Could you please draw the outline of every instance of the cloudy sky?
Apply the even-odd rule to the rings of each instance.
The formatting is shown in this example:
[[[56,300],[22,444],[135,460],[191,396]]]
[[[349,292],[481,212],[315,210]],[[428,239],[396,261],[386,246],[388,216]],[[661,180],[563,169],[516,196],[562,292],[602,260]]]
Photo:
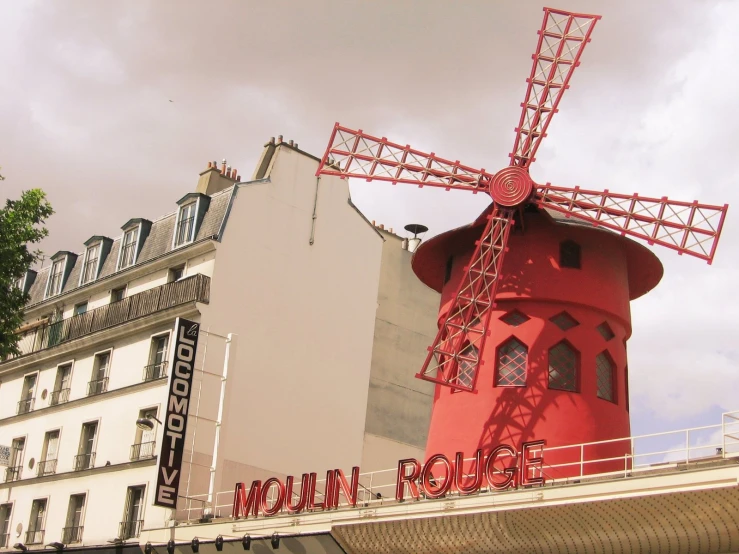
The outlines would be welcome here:
[[[200,3],[0,0],[0,157],[6,198],[32,187],[45,188],[57,213],[49,223],[51,235],[42,247],[49,254],[61,249],[78,251],[92,234],[115,236],[129,217],[155,218],[173,210],[175,200],[192,189],[208,160],[225,158],[248,179],[265,140],[280,133],[310,153],[322,154],[334,121],[475,166],[493,169],[507,164],[543,9],[535,1],[313,1],[297,2],[215,1]],[[737,337],[739,262],[739,177],[734,152],[739,144],[739,116],[733,106],[739,93],[738,1],[569,1],[552,7],[602,15],[531,172],[535,181],[732,205],[714,265],[656,248],[667,272],[659,288],[633,304],[634,334],[629,345],[633,425],[636,433],[718,422],[721,411],[739,408],[739,348]],[[410,221],[429,225],[429,236],[471,221],[487,204],[480,195],[359,182],[351,184],[353,199],[368,217],[398,229]]]

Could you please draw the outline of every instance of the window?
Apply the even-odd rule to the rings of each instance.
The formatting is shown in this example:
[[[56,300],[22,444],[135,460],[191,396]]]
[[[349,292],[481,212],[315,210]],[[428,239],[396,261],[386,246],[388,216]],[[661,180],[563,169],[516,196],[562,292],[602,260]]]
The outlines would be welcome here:
[[[43,544],[46,511],[47,505],[47,499],[37,499],[33,500],[30,518],[26,535],[26,539],[25,543],[28,545],[33,544]]]
[[[87,301],[74,305],[74,315],[81,315],[87,312],[88,305]]]
[[[126,268],[134,264],[136,260],[136,252],[139,230],[139,226],[125,231],[121,244],[121,248],[118,270]]]
[[[137,426],[135,441],[131,448],[130,460],[135,461],[154,457],[156,453],[155,449],[156,427],[157,408],[140,409],[139,418],[146,418],[153,422],[153,428],[145,430]]]
[[[95,356],[92,377],[90,382],[88,384],[88,396],[99,394],[107,391],[108,381],[108,375],[111,351],[106,352],[95,354]]]
[[[124,510],[124,515],[123,520],[120,525],[119,534],[120,538],[124,540],[138,537],[140,533],[143,520],[143,514],[145,486],[135,486],[128,488]]]
[[[64,403],[69,400],[71,385],[72,362],[58,366],[57,371],[54,388],[50,397],[50,405],[52,406]]]
[[[96,438],[98,427],[98,421],[85,423],[82,426],[79,448],[74,460],[74,470],[77,471],[94,467]]]
[[[45,434],[41,458],[37,465],[37,474],[39,477],[56,473],[58,448],[59,446],[59,430],[58,430],[48,432]]]
[[[575,241],[567,240],[560,243],[560,259],[559,264],[560,268],[568,268],[581,269],[581,248]]]
[[[18,289],[22,291],[24,290],[25,280],[26,276],[24,273],[24,276],[18,279],[14,282],[14,286]]]
[[[91,282],[97,277],[98,264],[100,256],[101,243],[97,243],[88,247],[86,251],[80,282],[81,285]]]
[[[111,290],[110,304],[111,303],[119,302],[125,298],[126,290],[126,286],[124,286]]]
[[[33,409],[35,397],[34,399],[37,378],[37,374],[26,375],[24,379],[21,398],[18,404],[17,414],[24,414],[29,412]]]
[[[48,281],[47,283],[46,298],[57,295],[61,292],[63,272],[66,258],[63,258],[53,262],[49,275]]]
[[[615,334],[606,321],[597,326],[597,330],[604,340],[609,341],[615,337]]]
[[[514,337],[512,337],[500,346],[497,353],[496,376],[496,386],[526,386],[526,380],[527,358],[528,354],[527,347]]]
[[[169,335],[164,335],[153,337],[151,342],[149,359],[149,363],[144,369],[143,381],[148,381],[161,378],[166,376],[168,343]]]
[[[184,276],[184,265],[174,268],[170,268],[168,276],[168,282],[174,282],[180,279]]]
[[[25,444],[25,437],[12,439],[9,465],[6,469],[5,476],[5,482],[11,482],[20,480],[22,471],[23,455]]]
[[[516,327],[524,323],[530,319],[530,318],[521,312],[517,310],[513,310],[500,317],[500,320],[507,324],[511,326]]]
[[[0,504],[0,548],[8,548],[8,545],[10,533],[11,518],[13,503],[6,503],[4,504]]]
[[[469,359],[459,359],[457,369],[456,383],[466,388],[471,389],[475,378],[476,373],[475,369],[477,364],[475,362],[479,360],[479,349],[473,345],[468,343],[459,355]],[[458,389],[453,389],[454,392],[458,392]]]
[[[564,341],[559,343],[550,349],[548,355],[548,388],[573,392],[577,392],[578,388],[579,358],[579,354],[568,342]]]
[[[573,317],[565,311],[563,311],[556,315],[551,317],[550,320],[552,322],[563,331],[566,331],[580,324],[574,317]]]
[[[62,536],[62,542],[64,545],[81,542],[83,529],[82,524],[83,514],[86,498],[86,494],[76,494],[70,496],[66,521],[66,525],[63,529]]]
[[[606,350],[596,356],[596,373],[597,395],[598,397],[615,403],[614,384],[614,374],[615,364]]]
[[[444,284],[448,283],[451,278],[453,266],[453,256],[450,256],[447,260],[445,267]]]
[[[196,202],[192,202],[185,205],[180,208],[176,230],[174,247],[176,247],[191,242],[193,239],[195,218],[196,206]]]

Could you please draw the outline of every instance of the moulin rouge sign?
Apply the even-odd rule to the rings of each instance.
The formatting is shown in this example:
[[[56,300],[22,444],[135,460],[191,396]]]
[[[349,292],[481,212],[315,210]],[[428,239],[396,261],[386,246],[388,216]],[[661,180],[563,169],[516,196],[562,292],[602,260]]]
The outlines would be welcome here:
[[[457,453],[453,462],[443,454],[432,455],[424,464],[413,458],[400,460],[398,464],[395,491],[395,499],[400,502],[406,500],[406,492],[414,501],[424,497],[430,499],[440,498],[452,490],[462,495],[473,494],[486,487],[493,491],[502,491],[522,486],[539,485],[545,483],[542,472],[544,440],[523,443],[519,452],[510,445],[501,445],[487,453],[479,449],[472,460],[465,463],[463,453]],[[275,476],[265,481],[255,480],[247,490],[244,483],[237,483],[235,488],[232,514],[234,518],[244,517],[273,516],[283,511],[293,514],[309,511],[322,511],[340,507],[340,492],[345,499],[344,506],[356,507],[358,500],[360,469],[354,466],[349,479],[340,468],[326,472],[325,494],[318,490],[317,473],[302,474],[298,494],[295,490],[296,483],[293,476],[288,476],[284,482]]]

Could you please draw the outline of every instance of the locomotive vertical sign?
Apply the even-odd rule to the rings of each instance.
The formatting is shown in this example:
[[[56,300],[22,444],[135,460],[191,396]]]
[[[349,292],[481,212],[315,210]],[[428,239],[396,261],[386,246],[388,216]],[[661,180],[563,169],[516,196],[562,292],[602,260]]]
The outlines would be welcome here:
[[[175,509],[176,505],[183,458],[196,352],[199,333],[199,323],[178,317],[175,327],[175,339],[173,365],[170,379],[163,433],[162,446],[160,454],[154,505]]]

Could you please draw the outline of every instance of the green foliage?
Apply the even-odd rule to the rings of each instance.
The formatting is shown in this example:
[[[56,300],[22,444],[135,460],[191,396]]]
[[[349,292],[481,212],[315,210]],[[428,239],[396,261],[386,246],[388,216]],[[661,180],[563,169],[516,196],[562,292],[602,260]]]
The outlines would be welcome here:
[[[19,337],[15,332],[23,322],[23,309],[29,297],[16,287],[16,282],[23,277],[31,265],[40,259],[41,250],[29,251],[28,245],[37,243],[49,234],[44,225],[46,219],[54,212],[41,188],[22,192],[20,200],[7,200],[5,207],[0,209],[0,359],[19,353],[17,346]]]

